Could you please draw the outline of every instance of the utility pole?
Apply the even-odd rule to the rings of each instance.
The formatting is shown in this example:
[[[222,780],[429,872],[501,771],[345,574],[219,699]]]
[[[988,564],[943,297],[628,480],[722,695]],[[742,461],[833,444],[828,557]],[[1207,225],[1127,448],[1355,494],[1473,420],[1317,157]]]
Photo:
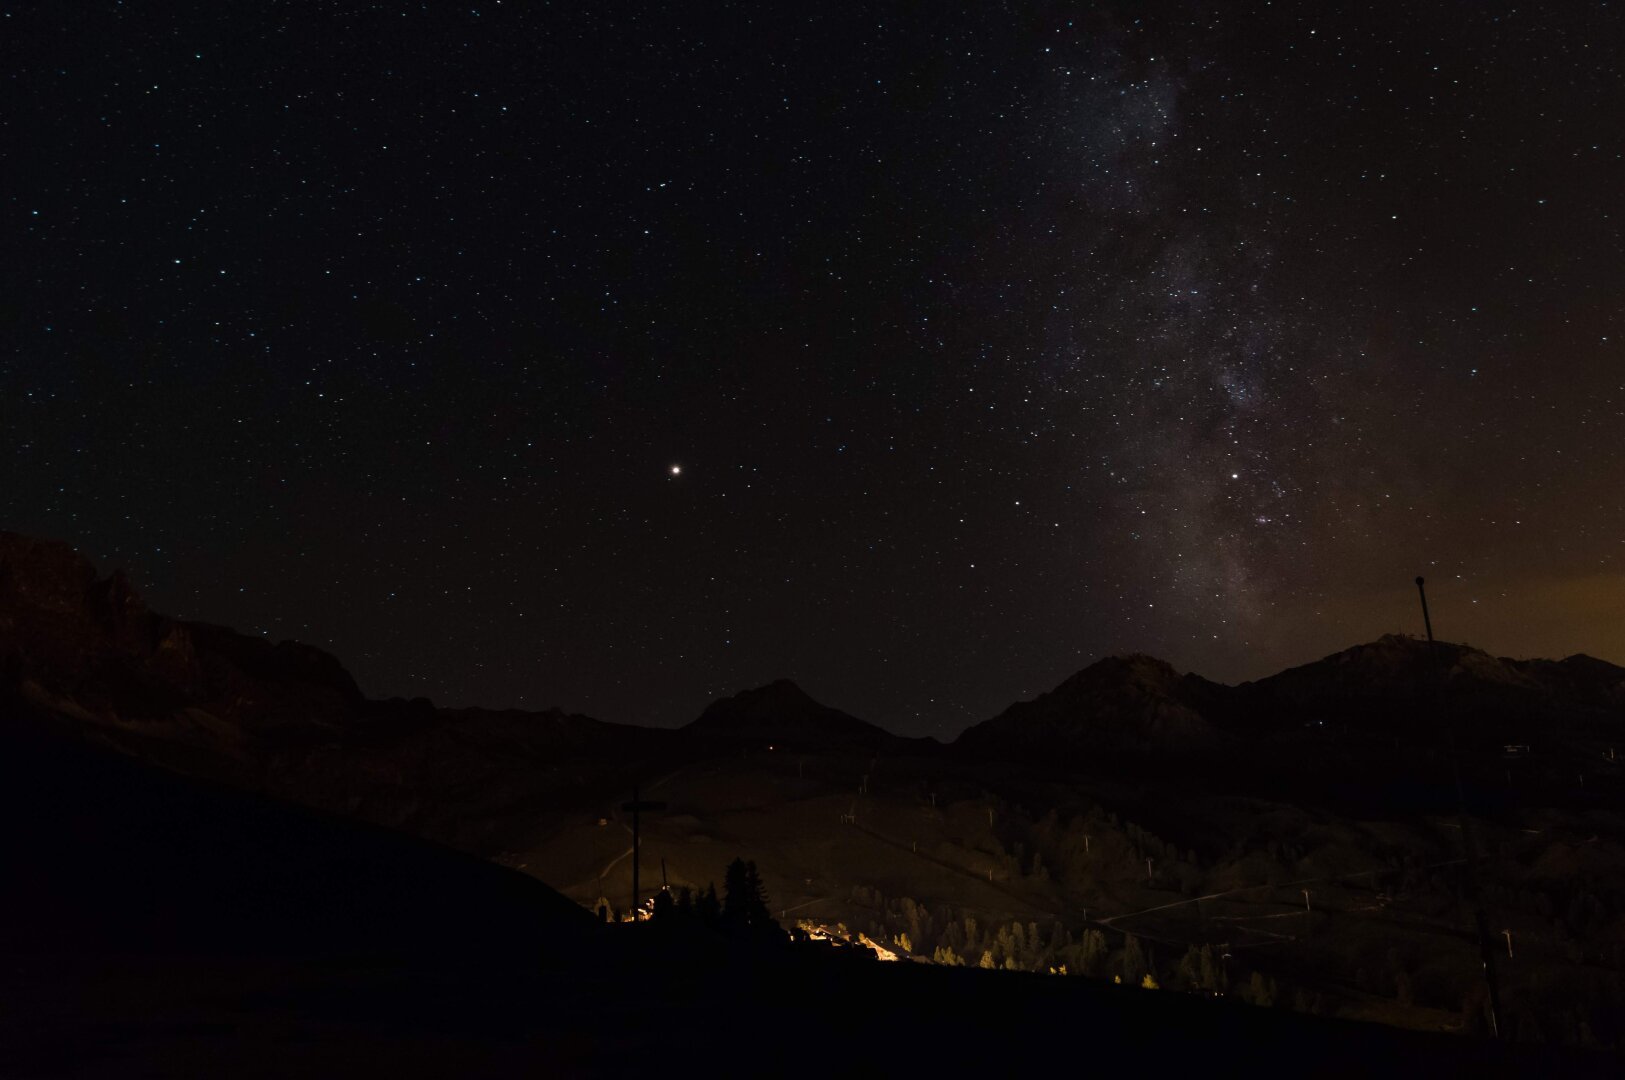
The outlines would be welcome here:
[[[1153,881],[1153,859],[1150,857],[1146,857],[1146,862],[1148,878],[1148,883]]]
[[[1470,827],[1452,723],[1444,714],[1444,674],[1440,664],[1425,592],[1425,579],[1419,575],[1415,580],[1421,604],[1435,686],[1435,703],[1446,737],[1446,752],[1450,761],[1456,796],[1458,815],[1465,853],[1465,886],[1473,911],[1484,979],[1488,993],[1489,1014],[1492,1037],[1501,1039],[1499,987],[1487,923],[1477,884],[1477,844]]]
[[[639,875],[640,871],[640,811],[661,811],[667,809],[667,804],[663,802],[651,802],[640,800],[638,787],[634,786],[632,801],[622,804],[622,810],[632,813],[632,836],[633,840],[632,861],[632,918],[635,923],[638,918],[638,911],[640,887]]]

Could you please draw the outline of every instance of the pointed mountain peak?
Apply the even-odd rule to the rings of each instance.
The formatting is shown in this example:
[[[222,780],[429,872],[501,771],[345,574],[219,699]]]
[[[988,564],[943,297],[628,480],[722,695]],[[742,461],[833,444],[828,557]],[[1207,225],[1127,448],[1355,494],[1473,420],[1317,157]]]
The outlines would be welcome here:
[[[1584,672],[1595,676],[1609,678],[1615,680],[1625,680],[1625,669],[1610,662],[1582,653],[1575,653],[1557,662],[1561,667],[1578,672]]]
[[[780,679],[715,701],[685,729],[712,736],[758,741],[804,744],[873,745],[890,740],[892,736],[884,730],[839,710],[819,703],[794,682],[787,679]]]
[[[781,678],[768,683],[741,691],[728,700],[745,700],[763,702],[809,704],[822,707],[793,680]]]
[[[1152,684],[1177,681],[1183,677],[1172,665],[1158,658],[1146,654],[1133,653],[1105,657],[1087,666],[1063,682],[1057,691],[1067,686],[1129,681]]]
[[[1257,685],[1287,688],[1308,685],[1337,684],[1364,694],[1379,692],[1384,688],[1412,687],[1442,671],[1451,681],[1464,677],[1495,682],[1521,681],[1515,664],[1463,643],[1440,641],[1431,645],[1426,639],[1399,634],[1386,634],[1374,641],[1355,645],[1310,663],[1293,667],[1258,681]]]
[[[1070,757],[1087,756],[1104,750],[1136,753],[1196,751],[1211,746],[1218,737],[1201,713],[1206,699],[1221,688],[1194,675],[1182,674],[1165,661],[1142,653],[1099,659],[1038,698],[1013,705],[998,716],[967,729],[955,744],[981,752]]]

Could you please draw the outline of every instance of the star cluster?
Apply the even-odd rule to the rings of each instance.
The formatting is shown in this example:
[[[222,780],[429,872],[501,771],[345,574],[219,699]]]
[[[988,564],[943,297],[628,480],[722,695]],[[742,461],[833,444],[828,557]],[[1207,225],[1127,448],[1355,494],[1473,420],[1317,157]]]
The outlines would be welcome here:
[[[788,675],[818,697],[903,732],[948,735],[1106,654],[1144,650],[1217,679],[1251,678],[1391,630],[1418,630],[1410,578],[1431,577],[1440,632],[1506,653],[1625,655],[1625,257],[1618,196],[1625,188],[1620,16],[1607,6],[1412,5],[1384,12],[1319,3],[1143,10],[1144,6],[612,5],[598,12],[492,0],[489,4],[71,5],[2,10],[11,76],[4,156],[0,525],[70,539],[106,564],[127,565],[156,608],[331,648],[371,693],[503,706],[565,706],[617,721],[679,723],[717,695]]]

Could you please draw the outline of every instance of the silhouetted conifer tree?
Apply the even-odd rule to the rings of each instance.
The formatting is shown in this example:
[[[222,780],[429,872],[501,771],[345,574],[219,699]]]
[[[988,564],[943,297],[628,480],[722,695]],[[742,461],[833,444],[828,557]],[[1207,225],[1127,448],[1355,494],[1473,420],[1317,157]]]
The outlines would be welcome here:
[[[1192,990],[1203,989],[1199,971],[1199,951],[1196,946],[1191,946],[1181,958],[1176,968],[1174,985],[1180,989]]]
[[[1125,985],[1139,986],[1149,969],[1144,951],[1139,942],[1132,934],[1125,934],[1122,961],[1122,980]]]
[[[1216,961],[1212,948],[1208,945],[1203,945],[1199,955],[1198,966],[1199,985],[1202,989],[1217,991],[1222,989]]]
[[[702,923],[709,925],[716,925],[721,919],[721,906],[714,883],[710,883],[704,892],[695,899],[694,906],[695,913]]]
[[[765,890],[761,882],[754,862],[747,862],[741,858],[736,858],[726,869],[722,913],[724,921],[731,924],[749,926],[770,920]]]
[[[1091,977],[1099,977],[1103,975],[1108,953],[1108,948],[1105,936],[1101,931],[1094,929],[1086,929],[1075,947],[1077,956],[1072,966],[1077,973]]]
[[[768,905],[766,891],[754,862],[736,858],[727,868],[725,876],[725,895],[721,912],[721,922],[734,933],[764,940],[782,941],[786,935],[772,917]]]
[[[1251,1004],[1261,1007],[1272,1007],[1275,1003],[1278,992],[1277,984],[1274,979],[1263,976],[1260,972],[1254,971],[1250,978],[1245,997]]]

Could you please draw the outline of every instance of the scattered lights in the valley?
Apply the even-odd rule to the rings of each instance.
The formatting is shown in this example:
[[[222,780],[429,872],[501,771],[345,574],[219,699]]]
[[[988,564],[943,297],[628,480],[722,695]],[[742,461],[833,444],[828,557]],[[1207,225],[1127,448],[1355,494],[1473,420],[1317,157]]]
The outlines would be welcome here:
[[[827,924],[806,920],[797,920],[796,927],[805,933],[810,940],[838,942],[844,945],[863,947],[872,950],[879,961],[898,962],[905,958],[899,953],[875,941],[867,934],[860,931],[854,934],[844,923]]]

